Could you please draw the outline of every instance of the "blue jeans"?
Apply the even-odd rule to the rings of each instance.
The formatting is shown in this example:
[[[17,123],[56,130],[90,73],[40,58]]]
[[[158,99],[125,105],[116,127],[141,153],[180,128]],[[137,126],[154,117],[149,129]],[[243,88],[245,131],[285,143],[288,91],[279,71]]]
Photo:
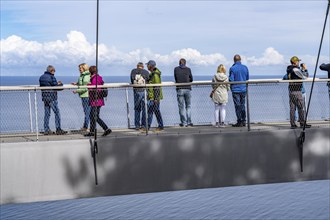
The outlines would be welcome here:
[[[238,93],[232,92],[233,101],[234,101],[235,110],[237,118],[237,123],[242,124],[242,123],[246,123],[246,119],[245,102],[246,92],[240,92]]]
[[[177,92],[177,98],[179,110],[180,120],[183,125],[190,124],[191,124],[191,90],[189,89],[178,89]]]
[[[84,112],[85,117],[84,118],[84,122],[83,126],[84,128],[88,128],[89,123],[90,119],[90,112],[91,108],[89,104],[89,97],[83,97],[82,99],[81,97],[82,103],[82,104]]]
[[[45,112],[44,113],[44,132],[48,132],[50,130],[49,126],[49,122],[51,113],[51,109],[52,109],[55,115],[55,122],[56,130],[60,130],[61,129],[60,112],[58,106],[58,101],[56,100],[52,101],[44,101],[44,108]]]
[[[135,116],[135,120],[134,125],[135,123],[135,128],[146,127],[146,117],[145,101],[145,97],[144,91],[135,91],[134,89],[134,106]],[[142,121],[141,118],[141,111],[142,113]]]
[[[157,101],[152,100],[148,101],[148,127],[149,129],[152,123],[153,118],[153,114],[154,112],[158,123],[158,127],[161,128],[163,128],[164,127],[162,118],[160,110],[160,101]]]

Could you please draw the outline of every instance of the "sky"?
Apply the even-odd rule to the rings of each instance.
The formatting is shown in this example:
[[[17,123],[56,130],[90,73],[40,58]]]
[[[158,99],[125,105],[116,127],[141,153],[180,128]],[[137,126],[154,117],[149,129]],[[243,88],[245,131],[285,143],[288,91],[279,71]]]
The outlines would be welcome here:
[[[251,75],[284,75],[291,56],[298,56],[308,67],[310,74],[314,74],[325,19],[328,0],[318,0],[292,1],[288,0],[238,1],[234,0],[190,1],[186,0],[176,1],[172,0],[168,1],[151,0],[141,1],[99,0],[98,51],[98,64],[100,75],[128,75],[139,61],[146,62],[151,59],[156,61],[158,67],[164,75],[173,75],[173,70],[180,58],[185,58],[194,75],[214,75],[219,64],[224,64],[228,71],[233,62],[233,55],[241,54],[243,64],[247,65]],[[97,0],[1,0],[1,76],[21,75],[32,76],[42,74],[48,65],[55,65],[56,74],[74,76],[79,74],[77,66],[81,63],[96,65]],[[330,62],[330,30],[328,16],[320,57],[319,64]],[[317,68],[317,74],[326,74]]]

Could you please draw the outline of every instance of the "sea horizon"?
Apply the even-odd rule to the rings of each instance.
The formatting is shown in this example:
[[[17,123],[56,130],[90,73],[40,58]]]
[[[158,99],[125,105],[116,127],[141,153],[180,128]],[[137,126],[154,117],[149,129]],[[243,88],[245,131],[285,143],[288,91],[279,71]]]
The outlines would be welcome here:
[[[0,75],[0,86],[8,86],[39,85],[39,79],[40,75],[28,76],[6,76]],[[113,75],[109,76],[104,74],[103,78],[106,83],[130,83],[130,75],[123,76],[121,75]],[[282,79],[283,75],[279,74],[273,75],[275,74],[267,74],[261,75],[250,75],[250,79]],[[79,76],[69,76],[55,75],[56,79],[63,82],[63,84],[71,84],[72,82],[76,82]],[[194,81],[199,81],[212,80],[213,75],[193,75]],[[174,82],[174,75],[162,75],[162,81],[165,82],[171,81]],[[326,75],[318,75],[317,78],[326,78]]]

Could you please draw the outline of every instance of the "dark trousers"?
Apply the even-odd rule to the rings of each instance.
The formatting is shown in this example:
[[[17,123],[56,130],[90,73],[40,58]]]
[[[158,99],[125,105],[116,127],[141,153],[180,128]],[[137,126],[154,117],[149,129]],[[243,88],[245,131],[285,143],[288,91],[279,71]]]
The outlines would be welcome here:
[[[246,123],[246,115],[245,104],[246,92],[241,92],[237,93],[233,92],[232,95],[234,103],[236,115],[237,117],[237,123],[242,124]]]
[[[107,130],[108,128],[108,127],[105,123],[100,117],[99,115],[100,113],[101,106],[93,106],[91,107],[90,116],[90,132],[95,132],[96,126],[96,122],[104,129],[102,130]]]
[[[160,110],[160,101],[157,101],[151,100],[149,101],[148,102],[148,127],[149,129],[152,123],[153,118],[153,114],[155,114],[158,124],[159,129],[164,127],[163,122],[162,116]]]

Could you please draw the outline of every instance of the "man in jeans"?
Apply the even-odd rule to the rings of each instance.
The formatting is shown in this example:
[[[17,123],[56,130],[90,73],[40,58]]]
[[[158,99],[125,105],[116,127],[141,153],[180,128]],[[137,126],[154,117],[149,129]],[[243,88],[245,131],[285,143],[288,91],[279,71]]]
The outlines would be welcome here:
[[[237,119],[237,123],[232,125],[234,126],[232,127],[241,127],[246,126],[246,113],[245,108],[246,88],[246,84],[231,84],[231,88]],[[240,55],[236,54],[234,57],[234,63],[230,69],[229,72],[229,81],[232,82],[243,82],[249,80],[249,71],[247,67],[245,65],[241,64],[241,59]]]
[[[177,98],[179,110],[180,119],[181,123],[180,122],[180,127],[187,126],[185,127],[192,126],[193,126],[191,119],[191,86],[189,85],[185,85],[183,86],[178,86],[176,87],[177,93]],[[190,68],[186,66],[186,60],[182,58],[182,59],[179,60],[179,66],[175,67],[174,72],[175,83],[189,83],[193,81],[193,77]]]
[[[48,135],[53,134],[49,127],[49,121],[51,112],[51,108],[54,112],[55,116],[56,134],[58,135],[62,135],[67,133],[67,131],[62,130],[61,127],[60,112],[58,107],[57,96],[57,91],[55,90],[42,90],[42,100],[44,103],[45,114],[44,115],[44,135]],[[55,73],[55,69],[53,66],[49,65],[43,75],[40,76],[39,81],[41,87],[63,86],[61,85],[63,85],[61,81],[57,81],[54,75]]]
[[[146,127],[146,123],[145,94],[145,88],[139,87],[135,87],[133,88],[134,96],[134,102],[135,120],[134,125],[135,123],[135,129],[138,130]],[[131,83],[135,85],[145,85],[148,81],[149,76],[149,72],[148,71],[144,69],[144,65],[141,61],[137,64],[137,68],[133,69],[131,72],[130,79],[131,77]],[[141,114],[142,112],[142,116],[141,118]]]
[[[304,126],[305,117],[304,100],[302,94],[302,89],[303,83],[301,82],[290,82],[288,86],[289,92],[290,115],[290,119],[291,129],[294,129],[298,127],[295,122],[295,112],[296,108],[298,109],[298,113],[300,125],[300,128]],[[290,60],[291,66],[290,64],[287,68],[287,73],[289,81],[290,80],[301,80],[307,78],[309,75],[307,68],[305,64],[302,64],[300,68],[299,64],[300,60],[297,56],[293,56]],[[305,123],[305,128],[310,128],[311,126],[312,125],[306,124]]]

